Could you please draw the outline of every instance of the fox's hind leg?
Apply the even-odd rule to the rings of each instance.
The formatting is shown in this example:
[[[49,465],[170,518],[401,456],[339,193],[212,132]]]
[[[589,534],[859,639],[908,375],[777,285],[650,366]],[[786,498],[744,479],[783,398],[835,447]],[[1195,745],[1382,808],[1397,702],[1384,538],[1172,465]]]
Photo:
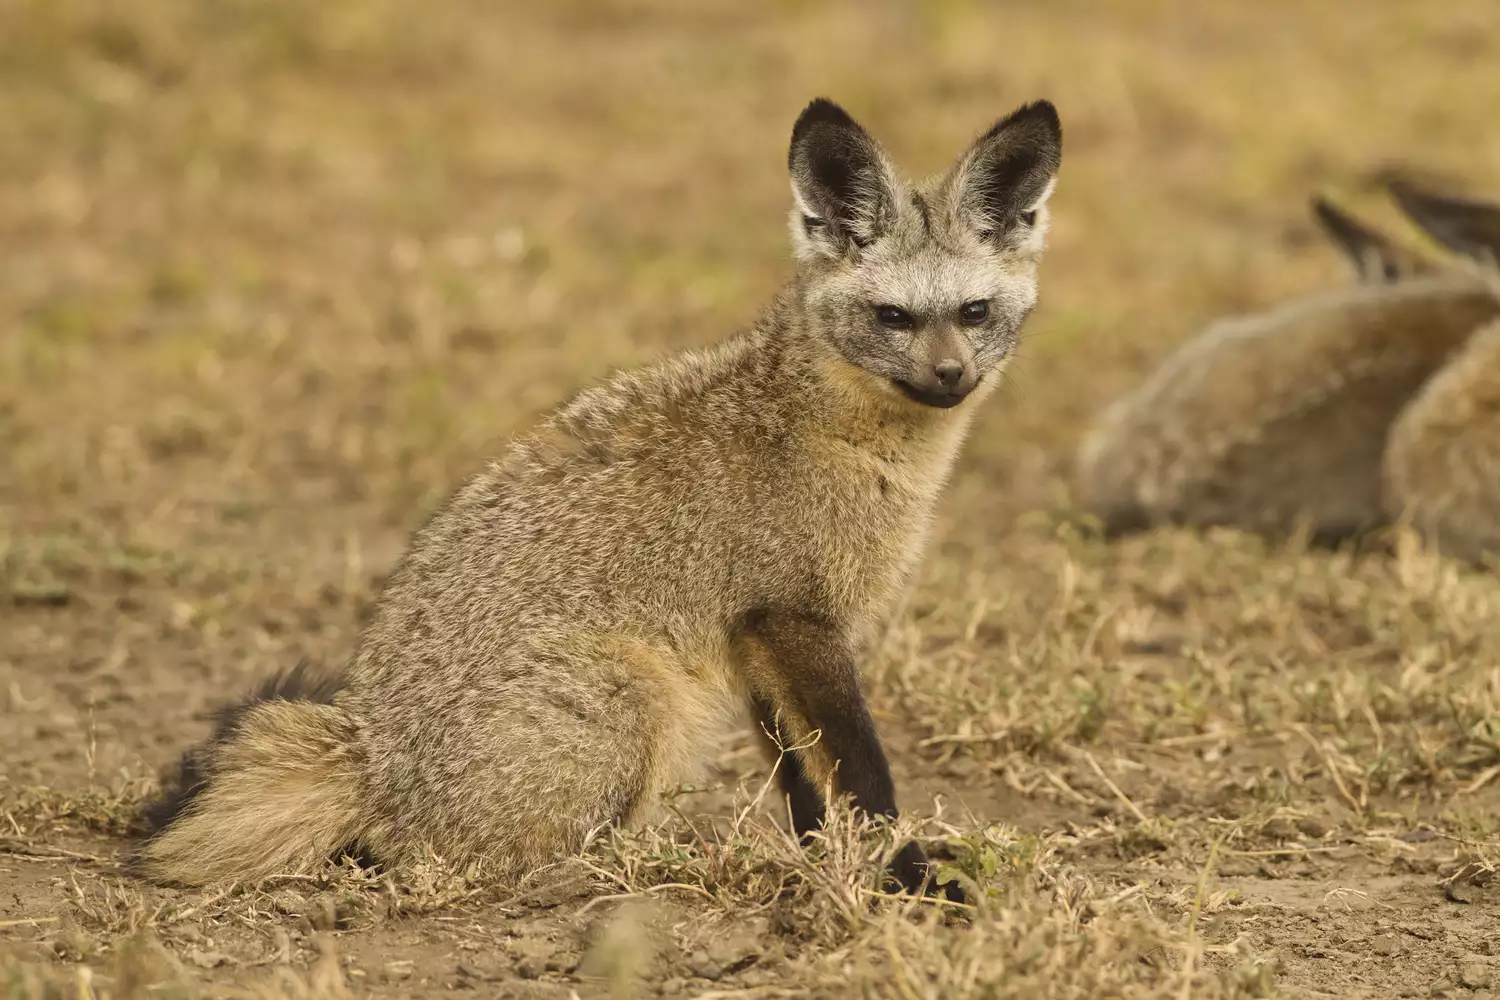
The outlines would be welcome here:
[[[370,692],[360,704],[372,766],[367,797],[387,815],[400,853],[413,860],[429,850],[450,862],[478,857],[504,878],[519,875],[581,850],[589,833],[614,825],[630,826],[648,815],[664,788],[678,780],[701,753],[703,732],[715,727],[710,704],[665,652],[636,642],[588,636],[538,643],[536,648],[507,650],[500,659],[475,670],[465,691],[444,693],[442,704],[425,703],[411,690],[401,700]]]

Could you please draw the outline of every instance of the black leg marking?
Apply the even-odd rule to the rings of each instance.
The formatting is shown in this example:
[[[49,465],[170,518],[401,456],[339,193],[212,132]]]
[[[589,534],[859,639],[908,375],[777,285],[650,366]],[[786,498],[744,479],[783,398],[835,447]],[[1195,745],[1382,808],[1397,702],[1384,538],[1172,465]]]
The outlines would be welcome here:
[[[1353,543],[1356,547],[1371,534],[1374,527],[1371,523],[1342,522],[1319,525],[1312,528],[1307,536],[1307,545],[1313,549],[1340,549]]]
[[[848,636],[833,623],[802,614],[788,614],[766,611],[749,617],[746,627],[766,646],[775,661],[776,676],[791,711],[811,729],[820,731],[821,748],[836,763],[835,792],[851,796],[857,810],[893,818],[897,812],[893,779],[874,722],[859,686],[857,665]],[[913,842],[904,846],[893,861],[891,874],[907,891],[920,891],[928,873],[927,857],[919,845]],[[962,889],[953,884],[943,888],[949,899],[963,899]]]
[[[1107,541],[1115,541],[1131,535],[1149,530],[1153,526],[1151,519],[1143,509],[1132,506],[1119,508],[1109,512],[1101,518],[1101,531],[1103,539]]]

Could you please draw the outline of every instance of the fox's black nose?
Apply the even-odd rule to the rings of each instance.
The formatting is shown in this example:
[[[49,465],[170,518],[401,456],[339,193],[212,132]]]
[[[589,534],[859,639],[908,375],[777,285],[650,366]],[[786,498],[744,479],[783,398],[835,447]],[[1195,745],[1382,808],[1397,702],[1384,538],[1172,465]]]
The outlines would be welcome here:
[[[964,374],[964,367],[962,363],[954,360],[944,360],[934,366],[934,373],[945,388],[950,390],[955,387]]]

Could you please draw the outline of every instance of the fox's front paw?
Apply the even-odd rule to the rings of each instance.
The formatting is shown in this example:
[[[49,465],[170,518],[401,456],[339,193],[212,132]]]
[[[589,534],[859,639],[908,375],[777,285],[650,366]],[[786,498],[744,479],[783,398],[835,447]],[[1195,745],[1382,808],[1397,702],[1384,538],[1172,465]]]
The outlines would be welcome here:
[[[966,890],[954,880],[940,886],[935,882],[936,872],[920,845],[913,841],[905,845],[892,860],[889,870],[889,877],[898,883],[902,890],[909,893],[924,892],[928,895],[942,894],[947,901],[961,904],[968,903]]]

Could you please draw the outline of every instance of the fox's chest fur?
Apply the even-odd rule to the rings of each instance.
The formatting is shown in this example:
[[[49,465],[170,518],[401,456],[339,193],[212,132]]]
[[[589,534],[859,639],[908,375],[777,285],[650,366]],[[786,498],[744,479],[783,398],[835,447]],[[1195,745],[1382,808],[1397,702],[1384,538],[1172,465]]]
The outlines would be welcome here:
[[[806,536],[808,552],[822,595],[834,615],[864,629],[890,609],[922,555],[935,508],[958,446],[958,428],[931,441],[910,442],[893,433],[883,439],[854,441],[836,436],[818,437],[805,443],[808,467],[824,469],[820,489],[805,491],[799,499],[803,508],[800,533]]]
[[[518,627],[517,608],[552,625],[558,619],[650,639],[655,632],[677,648],[715,648],[745,615],[767,607],[797,607],[861,630],[890,607],[920,555],[932,515],[967,426],[968,415],[952,413],[928,420],[801,392],[792,375],[764,370],[773,351],[761,339],[747,338],[707,353],[686,355],[589,392],[467,487],[428,529],[435,534],[461,534],[429,547],[464,566],[433,565],[433,576],[483,591],[484,601],[453,593],[433,597],[491,620],[473,623],[470,632]]]

